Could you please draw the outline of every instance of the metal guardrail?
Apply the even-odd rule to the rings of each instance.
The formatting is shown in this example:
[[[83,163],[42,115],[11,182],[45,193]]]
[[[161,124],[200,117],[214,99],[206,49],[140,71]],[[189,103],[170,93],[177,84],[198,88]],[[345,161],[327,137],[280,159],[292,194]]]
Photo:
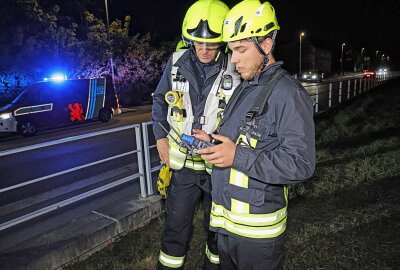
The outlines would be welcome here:
[[[126,183],[135,179],[139,178],[141,194],[140,194],[142,198],[147,197],[146,190],[146,186],[144,174],[145,172],[143,160],[143,153],[142,136],[139,123],[122,127],[75,136],[43,143],[19,148],[4,151],[0,152],[0,156],[12,155],[13,154],[64,143],[84,139],[120,131],[134,128],[135,132],[137,149],[129,152],[114,156],[101,160],[76,167],[50,175],[35,179],[16,185],[1,189],[0,190],[0,194],[8,191],[17,189],[21,187],[26,186],[60,175],[92,166],[101,163],[128,155],[133,154],[137,154],[138,162],[138,173],[125,177],[124,178],[80,194],[56,203],[47,206],[24,215],[15,218],[0,224],[0,231],[1,231],[24,222],[38,217],[53,211],[77,202]]]
[[[378,75],[374,78],[362,78],[350,79],[332,82],[326,82],[313,84],[309,84],[303,85],[306,90],[314,101],[314,114],[317,114],[328,111],[337,106],[352,99],[357,96],[379,85],[385,81],[396,76],[382,75]]]

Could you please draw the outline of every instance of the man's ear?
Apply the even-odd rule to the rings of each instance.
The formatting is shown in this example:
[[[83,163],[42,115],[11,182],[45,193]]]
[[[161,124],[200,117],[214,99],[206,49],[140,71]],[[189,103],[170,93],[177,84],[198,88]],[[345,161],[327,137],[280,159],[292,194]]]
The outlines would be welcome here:
[[[273,42],[271,38],[267,38],[265,39],[260,43],[262,44],[260,44],[263,49],[265,53],[269,54],[271,51],[273,46]]]

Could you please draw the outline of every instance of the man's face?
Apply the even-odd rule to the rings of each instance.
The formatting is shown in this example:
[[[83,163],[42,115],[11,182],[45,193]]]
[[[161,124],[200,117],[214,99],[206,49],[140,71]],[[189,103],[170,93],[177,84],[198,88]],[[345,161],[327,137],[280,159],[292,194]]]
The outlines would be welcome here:
[[[229,47],[232,51],[232,56],[231,61],[236,65],[236,69],[241,76],[245,80],[250,80],[254,78],[261,70],[263,59],[262,55],[260,53],[257,49],[252,41],[248,39],[242,40],[237,41],[229,42]]]
[[[220,46],[220,44],[205,43],[194,42],[194,45],[196,53],[197,56],[202,63],[205,64],[209,63],[214,60],[218,52],[218,50]]]

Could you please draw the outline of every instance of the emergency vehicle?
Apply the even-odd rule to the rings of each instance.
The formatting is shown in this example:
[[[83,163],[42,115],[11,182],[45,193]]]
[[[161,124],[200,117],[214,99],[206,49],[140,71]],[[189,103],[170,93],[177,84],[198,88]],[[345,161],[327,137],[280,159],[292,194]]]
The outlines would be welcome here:
[[[42,81],[34,83],[26,89],[9,104],[0,109],[0,132],[18,132],[25,136],[31,136],[35,134],[38,129],[55,127],[85,121],[91,119],[97,119],[103,122],[107,122],[115,115],[121,113],[118,101],[111,79],[102,77],[91,79],[53,80]]]

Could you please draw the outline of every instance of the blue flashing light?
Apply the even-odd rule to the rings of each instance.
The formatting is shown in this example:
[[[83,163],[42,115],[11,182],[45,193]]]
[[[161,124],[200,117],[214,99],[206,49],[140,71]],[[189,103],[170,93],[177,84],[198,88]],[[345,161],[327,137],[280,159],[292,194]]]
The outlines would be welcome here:
[[[67,80],[67,76],[64,74],[54,74],[54,75],[48,78],[47,77],[43,79],[45,80],[43,81],[50,81],[61,82],[65,80]]]

